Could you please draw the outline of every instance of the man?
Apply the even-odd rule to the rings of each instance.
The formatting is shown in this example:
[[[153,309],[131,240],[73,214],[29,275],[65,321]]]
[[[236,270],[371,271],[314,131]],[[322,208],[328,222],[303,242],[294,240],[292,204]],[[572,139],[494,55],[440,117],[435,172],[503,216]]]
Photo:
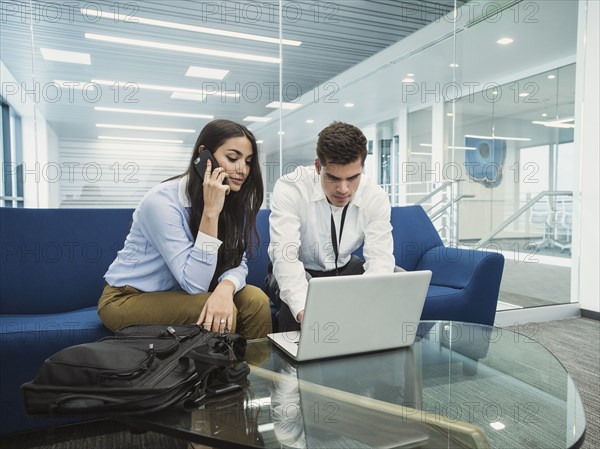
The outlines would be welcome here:
[[[278,321],[278,331],[299,330],[303,317],[309,277],[393,272],[395,268],[390,219],[391,209],[387,194],[373,181],[362,173],[367,153],[367,139],[357,127],[346,123],[334,122],[319,133],[314,166],[300,167],[277,181],[273,191],[271,207],[269,253],[273,266],[272,274],[267,277],[267,287],[270,297],[276,304],[281,302]],[[364,243],[364,262],[351,255]]]

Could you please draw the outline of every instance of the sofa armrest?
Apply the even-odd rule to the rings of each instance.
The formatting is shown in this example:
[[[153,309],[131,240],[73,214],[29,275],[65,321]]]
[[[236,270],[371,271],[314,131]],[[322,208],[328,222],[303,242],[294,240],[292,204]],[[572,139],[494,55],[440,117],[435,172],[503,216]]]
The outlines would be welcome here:
[[[499,289],[504,263],[504,255],[493,252],[441,246],[437,246],[424,253],[418,263],[416,270],[432,270],[431,284],[460,289],[469,288],[485,285],[494,285]]]
[[[460,292],[460,301],[452,301],[441,308],[447,309],[437,313],[442,315],[441,319],[451,319],[485,324],[492,325],[494,321],[504,263],[504,256],[498,253],[438,246],[424,253],[417,266],[416,270],[432,270],[432,276],[431,285],[448,287]]]

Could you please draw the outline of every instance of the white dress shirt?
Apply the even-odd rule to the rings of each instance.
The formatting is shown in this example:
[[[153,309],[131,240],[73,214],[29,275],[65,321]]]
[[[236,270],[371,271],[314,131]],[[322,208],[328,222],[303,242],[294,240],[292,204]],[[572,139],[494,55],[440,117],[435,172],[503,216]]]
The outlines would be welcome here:
[[[333,213],[338,240],[340,236],[340,222],[343,208],[334,207],[328,201],[321,185],[320,177],[313,166],[298,168],[291,173],[278,179],[274,188],[271,202],[269,255],[273,264],[274,274],[280,289],[280,297],[289,307],[294,317],[304,309],[308,284],[305,269],[324,271],[335,269],[335,258],[331,237],[331,217]],[[360,183],[349,204],[346,215],[341,241],[338,246],[338,267],[344,266],[350,259],[353,252],[364,242],[363,254],[365,259],[365,273],[390,273],[394,271],[395,263],[393,252],[392,226],[390,221],[391,209],[387,194],[367,176],[361,175]]]

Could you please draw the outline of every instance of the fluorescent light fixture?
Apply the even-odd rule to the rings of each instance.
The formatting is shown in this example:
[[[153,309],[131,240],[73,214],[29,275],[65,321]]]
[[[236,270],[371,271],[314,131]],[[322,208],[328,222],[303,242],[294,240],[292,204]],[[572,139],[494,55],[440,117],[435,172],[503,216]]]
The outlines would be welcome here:
[[[530,94],[526,92],[523,92],[519,94],[519,97],[526,97],[530,95]]]
[[[546,127],[563,128],[567,129],[568,128],[575,128],[575,124],[573,123],[566,123],[564,118],[563,120],[545,121],[533,121],[530,123],[546,126]],[[572,121],[573,119],[569,120],[566,121]]]
[[[406,74],[406,77],[413,77],[416,75],[413,73],[410,73]]]
[[[498,95],[498,91],[493,91],[492,94],[494,95]]]
[[[432,155],[431,153],[420,152],[416,152],[412,151],[410,153],[411,156],[424,156],[428,157]]]
[[[75,81],[59,80],[55,80],[52,82],[56,84],[60,87],[66,89],[73,89],[91,91],[91,92],[95,91],[95,87],[92,82],[84,81]]]
[[[175,112],[167,112],[150,110],[134,109],[121,108],[103,107],[95,107],[94,109],[98,111],[109,112],[125,113],[147,115],[161,116],[172,117],[195,118],[202,119],[212,119],[215,117],[213,115],[203,114],[183,113]]]
[[[192,101],[205,102],[206,100],[206,95],[204,94],[193,93],[183,92],[173,92],[170,97],[171,99],[188,100]]]
[[[272,120],[272,118],[270,117],[264,117],[252,116],[248,116],[244,118],[243,121],[252,122],[259,122],[263,123]]]
[[[406,83],[410,83],[416,81],[412,78],[408,77],[402,80],[402,82]]]
[[[449,111],[446,115],[449,117],[455,116],[454,115],[454,114],[450,112]]]
[[[232,52],[195,47],[164,43],[135,39],[124,38],[113,36],[103,35],[91,33],[85,33],[85,38],[98,41],[114,43],[157,49],[165,50],[173,52],[180,52],[227,58],[244,60],[258,62],[262,62],[278,64],[282,61],[278,58],[242,53]]]
[[[262,140],[257,140],[256,142],[257,144],[261,144],[265,142]]]
[[[102,128],[123,129],[132,130],[151,131],[170,132],[193,133],[197,131],[193,129],[170,128],[166,128],[146,126],[121,125],[113,124],[96,124],[96,128]]]
[[[220,91],[211,90],[207,91],[200,89],[195,89],[171,86],[167,86],[147,84],[143,83],[106,80],[92,80],[93,83],[115,87],[116,86],[134,86],[140,89],[145,89],[162,91],[187,93],[201,95],[221,95]],[[222,95],[226,96],[239,97],[240,93],[225,93]]]
[[[499,140],[516,141],[531,141],[531,138],[514,137],[496,136],[474,135],[467,134],[465,137],[475,138],[486,139],[495,139]]]
[[[542,117],[546,117],[549,115],[547,113],[543,113],[542,116]]]
[[[459,64],[453,63],[452,62],[449,66],[452,68],[458,68],[459,66]]]
[[[275,101],[266,105],[267,108],[272,108],[276,109],[280,108],[286,110],[292,110],[297,109],[297,108],[302,106],[303,105],[299,103],[283,102],[283,103],[276,101]]]
[[[98,136],[98,139],[105,140],[125,141],[140,142],[166,143],[181,144],[184,142],[181,140],[159,139],[139,138],[123,137],[111,136]]]
[[[91,59],[90,54],[86,53],[75,52],[67,51],[45,48],[40,48],[41,53],[44,60],[61,62],[87,65],[91,65]]]
[[[268,423],[264,424],[261,424],[257,426],[257,429],[259,433],[264,433],[268,432],[273,431],[275,427],[274,423]]]
[[[447,149],[466,150],[475,150],[478,148],[474,147],[456,146],[446,146]],[[422,143],[421,143],[418,145],[425,147],[432,147],[432,144]],[[425,154],[430,155],[429,153],[425,153]],[[414,154],[416,153],[411,153]]]
[[[281,135],[279,136],[285,135],[285,132],[284,131],[280,131],[279,130],[278,135]]]
[[[490,423],[490,426],[495,430],[501,430],[505,428],[506,426],[502,423],[498,421],[496,422],[494,422]]]
[[[97,10],[100,8],[88,9],[90,8],[82,8],[81,13],[95,19],[96,17],[113,20],[116,23],[137,23],[194,32],[256,41],[276,44],[280,44],[280,39],[276,38],[258,35],[223,30],[214,28],[202,27],[174,22],[163,21],[136,16],[132,17],[128,15],[119,14]],[[300,46],[302,41],[283,39],[281,41],[282,45],[296,46]]]
[[[510,44],[515,41],[511,38],[502,38],[498,40],[497,43],[501,45],[506,45]]]
[[[306,122],[308,124],[313,124],[314,122],[314,120],[312,119],[307,119]]]
[[[553,74],[549,74],[547,78],[551,80],[556,78],[557,77]]]
[[[349,103],[345,103],[344,105],[346,108],[350,108],[354,107],[354,103],[353,103],[347,102]]]
[[[190,66],[188,70],[185,75],[189,77],[195,77],[208,79],[212,79],[223,80],[229,72],[228,70],[217,69],[201,67],[194,66]]]

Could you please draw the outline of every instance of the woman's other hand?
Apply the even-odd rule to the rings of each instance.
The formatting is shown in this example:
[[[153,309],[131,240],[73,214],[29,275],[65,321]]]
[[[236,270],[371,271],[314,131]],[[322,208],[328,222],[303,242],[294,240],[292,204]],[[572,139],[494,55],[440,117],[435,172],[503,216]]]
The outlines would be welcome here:
[[[233,298],[235,287],[232,282],[225,280],[218,284],[214,291],[210,296],[202,310],[198,320],[197,324],[203,327],[205,330],[222,333],[231,329],[233,321],[233,315],[234,311]]]

